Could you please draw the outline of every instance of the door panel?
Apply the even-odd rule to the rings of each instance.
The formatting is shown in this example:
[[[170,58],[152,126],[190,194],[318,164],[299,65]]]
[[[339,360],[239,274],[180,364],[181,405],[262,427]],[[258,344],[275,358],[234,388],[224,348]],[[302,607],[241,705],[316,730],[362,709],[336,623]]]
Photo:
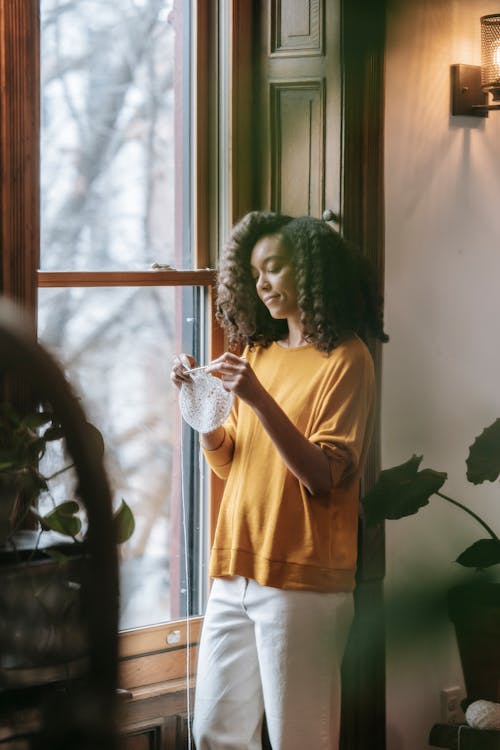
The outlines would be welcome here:
[[[321,0],[310,0],[306,2],[302,0],[274,0],[271,4],[271,54],[294,54],[300,51],[310,55],[322,54],[323,48],[323,10]]]
[[[125,736],[121,741],[120,750],[157,750],[161,747],[160,742],[160,732],[159,728],[152,728]]]
[[[310,214],[319,217],[327,206],[337,215],[340,207],[341,126],[341,96],[339,2],[319,0],[273,0],[264,6],[260,29],[260,55],[258,91],[256,98],[260,106],[259,140],[263,155],[258,190],[261,204],[277,211],[294,215]]]
[[[324,203],[324,141],[325,88],[323,79],[308,81],[296,81],[272,83],[270,87],[271,103],[271,132],[274,139],[272,146],[272,167],[271,204],[276,211],[298,215],[302,214],[321,215]],[[297,179],[297,164],[301,164],[301,179]]]

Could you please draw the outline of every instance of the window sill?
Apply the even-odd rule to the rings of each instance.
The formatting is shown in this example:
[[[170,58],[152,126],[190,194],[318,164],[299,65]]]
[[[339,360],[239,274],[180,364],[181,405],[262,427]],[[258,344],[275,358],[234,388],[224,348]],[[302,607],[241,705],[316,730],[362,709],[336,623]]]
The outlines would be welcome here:
[[[181,683],[186,690],[186,673],[189,672],[190,677],[195,673],[199,639],[201,630],[202,618],[198,617],[188,620],[179,620],[141,629],[123,632],[119,636],[119,688],[132,695],[131,700],[142,700],[153,695],[159,695],[176,691]],[[147,696],[148,691],[153,692]]]
[[[178,678],[136,688],[127,692],[127,695],[123,697],[123,703],[129,703],[148,700],[162,696],[178,694],[185,694],[188,687],[191,691],[195,685],[195,677],[191,675],[188,686],[185,678]]]

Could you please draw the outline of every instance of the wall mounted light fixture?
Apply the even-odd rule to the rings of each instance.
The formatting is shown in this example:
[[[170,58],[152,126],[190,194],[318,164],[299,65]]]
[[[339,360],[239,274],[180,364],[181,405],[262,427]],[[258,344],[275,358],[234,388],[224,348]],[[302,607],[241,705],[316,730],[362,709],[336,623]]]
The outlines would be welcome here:
[[[487,117],[489,111],[500,109],[500,13],[481,16],[481,66],[459,64],[451,66],[452,82],[452,114],[482,117]],[[489,104],[489,94],[492,95],[493,104]]]

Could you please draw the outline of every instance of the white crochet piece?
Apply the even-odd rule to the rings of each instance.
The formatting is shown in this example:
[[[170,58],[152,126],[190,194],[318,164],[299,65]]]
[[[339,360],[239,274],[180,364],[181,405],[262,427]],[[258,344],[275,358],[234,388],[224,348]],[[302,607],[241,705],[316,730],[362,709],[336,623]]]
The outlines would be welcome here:
[[[201,433],[207,433],[213,431],[223,423],[229,415],[233,404],[234,397],[232,392],[225,390],[221,380],[203,371],[191,373],[191,382],[183,383],[181,388],[179,401],[182,417],[192,428]]]
[[[469,705],[465,713],[465,717],[467,722],[471,727],[479,729],[491,729],[500,730],[500,703],[493,702],[485,700],[477,700]]]

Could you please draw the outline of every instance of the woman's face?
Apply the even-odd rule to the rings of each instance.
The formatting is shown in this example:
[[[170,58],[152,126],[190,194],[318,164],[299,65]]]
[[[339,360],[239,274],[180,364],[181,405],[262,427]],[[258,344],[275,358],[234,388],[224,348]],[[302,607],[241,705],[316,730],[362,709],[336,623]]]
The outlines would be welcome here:
[[[256,292],[268,309],[273,318],[288,318],[298,313],[297,294],[294,273],[288,253],[279,235],[263,236],[255,245],[250,258],[251,272],[256,284]]]

